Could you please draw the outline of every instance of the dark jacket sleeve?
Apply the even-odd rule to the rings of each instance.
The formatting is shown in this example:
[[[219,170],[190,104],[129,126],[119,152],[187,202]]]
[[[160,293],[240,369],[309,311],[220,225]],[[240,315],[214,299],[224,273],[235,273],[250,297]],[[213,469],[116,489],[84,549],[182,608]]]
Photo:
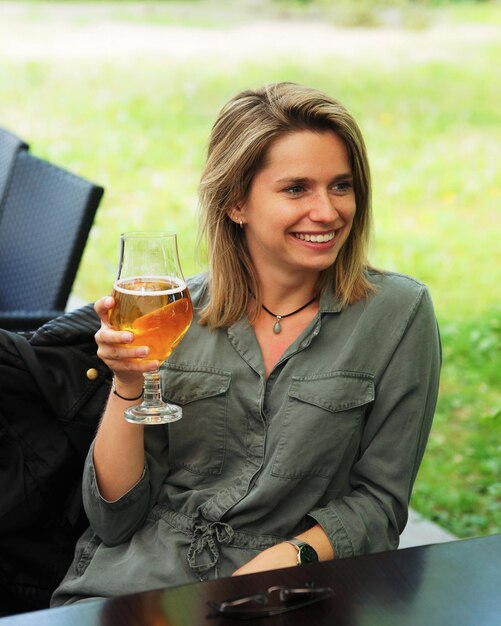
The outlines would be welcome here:
[[[51,593],[65,573],[71,561],[76,541],[88,523],[83,510],[81,491],[81,479],[84,460],[93,437],[109,392],[110,372],[98,358],[93,335],[99,326],[99,321],[90,305],[51,321],[30,337],[0,329],[0,554],[0,587],[14,599],[20,611],[47,607]]]

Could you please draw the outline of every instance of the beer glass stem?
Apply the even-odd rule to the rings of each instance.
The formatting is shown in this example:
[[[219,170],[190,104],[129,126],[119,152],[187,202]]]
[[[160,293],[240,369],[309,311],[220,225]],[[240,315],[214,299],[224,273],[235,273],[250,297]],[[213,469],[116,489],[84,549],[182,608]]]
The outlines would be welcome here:
[[[144,381],[144,395],[142,403],[144,407],[154,407],[159,406],[162,402],[160,383],[160,377],[159,370],[157,369],[154,371],[143,373]]]

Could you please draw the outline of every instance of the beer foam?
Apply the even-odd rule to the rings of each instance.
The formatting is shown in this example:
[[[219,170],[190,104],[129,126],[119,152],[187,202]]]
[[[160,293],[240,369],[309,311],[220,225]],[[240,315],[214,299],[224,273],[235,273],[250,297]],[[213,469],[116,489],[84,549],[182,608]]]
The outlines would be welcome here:
[[[182,292],[187,290],[187,285],[178,278],[167,276],[140,276],[123,278],[115,282],[114,286],[114,290],[121,293],[137,296],[153,296],[170,295]],[[150,282],[166,282],[175,284],[176,286],[172,288],[164,290],[126,289],[120,285],[124,283],[129,283],[133,281],[139,285]]]

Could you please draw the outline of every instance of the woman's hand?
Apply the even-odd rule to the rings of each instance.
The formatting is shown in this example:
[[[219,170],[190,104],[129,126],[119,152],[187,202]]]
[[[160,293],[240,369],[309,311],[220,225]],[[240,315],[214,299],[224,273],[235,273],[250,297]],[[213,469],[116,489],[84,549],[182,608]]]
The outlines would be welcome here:
[[[113,372],[116,380],[120,385],[120,389],[140,388],[143,380],[142,373],[148,371],[154,370],[158,365],[157,361],[148,360],[149,348],[145,346],[132,346],[134,339],[133,333],[126,331],[119,331],[112,329],[109,325],[109,312],[115,305],[114,299],[110,296],[106,296],[96,302],[94,308],[101,321],[101,326],[94,336],[98,347],[97,355]]]
[[[264,571],[289,567],[297,565],[297,550],[290,544],[284,542],[275,545],[261,552],[255,557],[234,572],[232,575],[235,576],[260,572]]]

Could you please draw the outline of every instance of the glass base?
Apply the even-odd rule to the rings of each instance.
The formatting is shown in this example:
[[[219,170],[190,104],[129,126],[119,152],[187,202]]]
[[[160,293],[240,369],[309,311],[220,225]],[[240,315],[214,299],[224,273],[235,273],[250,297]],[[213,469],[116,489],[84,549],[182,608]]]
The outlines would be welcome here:
[[[128,422],[140,424],[162,424],[174,422],[182,418],[182,410],[179,406],[163,403],[159,405],[147,406],[144,403],[137,406],[131,407],[125,410],[124,414],[125,418]]]

